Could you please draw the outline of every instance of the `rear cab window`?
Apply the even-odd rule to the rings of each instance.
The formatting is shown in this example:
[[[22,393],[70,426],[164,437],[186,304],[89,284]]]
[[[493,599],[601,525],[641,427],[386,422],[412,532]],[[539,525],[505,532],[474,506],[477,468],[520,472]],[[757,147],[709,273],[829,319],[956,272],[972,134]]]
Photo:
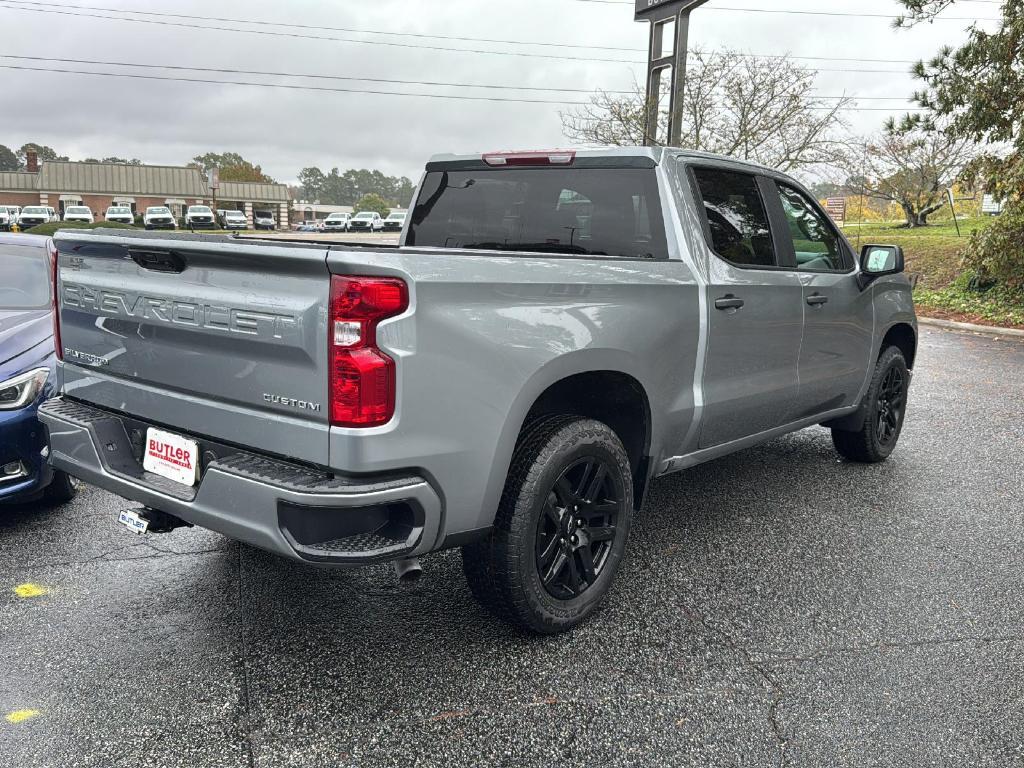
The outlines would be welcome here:
[[[410,216],[406,246],[527,252],[641,259],[666,259],[668,255],[660,195],[655,168],[639,167],[522,166],[485,168],[429,168]]]
[[[699,201],[703,206],[705,217],[705,233],[711,247],[718,256],[736,266],[748,268],[777,268],[780,263],[773,240],[767,209],[761,194],[757,178],[749,173],[714,167],[694,166],[691,170]]]

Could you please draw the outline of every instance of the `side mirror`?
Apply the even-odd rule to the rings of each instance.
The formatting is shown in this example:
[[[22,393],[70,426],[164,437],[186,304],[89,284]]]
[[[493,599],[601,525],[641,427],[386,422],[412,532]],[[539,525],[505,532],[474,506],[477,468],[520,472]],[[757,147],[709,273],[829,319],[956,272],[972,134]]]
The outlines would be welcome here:
[[[900,246],[890,245],[869,245],[862,247],[860,264],[862,273],[871,278],[875,278],[886,275],[902,273],[905,268],[904,252]]]

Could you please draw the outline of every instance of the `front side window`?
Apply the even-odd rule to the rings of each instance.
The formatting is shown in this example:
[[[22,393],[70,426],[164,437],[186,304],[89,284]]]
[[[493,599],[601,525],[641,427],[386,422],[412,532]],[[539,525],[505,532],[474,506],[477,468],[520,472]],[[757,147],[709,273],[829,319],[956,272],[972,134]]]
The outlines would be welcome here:
[[[795,251],[797,269],[801,271],[847,271],[851,265],[846,258],[846,250],[837,232],[826,219],[803,194],[794,188],[782,183],[776,183]]]
[[[695,167],[693,172],[705,210],[713,250],[726,261],[742,267],[772,267],[778,265],[765,206],[760,194],[756,178],[750,174],[715,168]]]
[[[619,168],[539,168],[433,171],[427,174],[411,216],[407,239],[408,246],[535,252],[652,259],[667,259],[667,247],[656,175],[653,169]]]

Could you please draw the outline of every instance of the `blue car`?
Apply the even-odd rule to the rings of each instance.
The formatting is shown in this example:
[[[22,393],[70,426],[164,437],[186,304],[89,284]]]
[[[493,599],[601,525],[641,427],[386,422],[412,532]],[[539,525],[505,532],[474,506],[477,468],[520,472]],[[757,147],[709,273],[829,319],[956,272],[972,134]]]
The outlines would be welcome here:
[[[42,236],[0,234],[0,502],[24,502],[42,498],[51,503],[64,503],[74,497],[77,482],[64,472],[53,470],[46,462],[47,433],[36,417],[39,404],[56,392],[56,369],[52,307],[52,241]]]

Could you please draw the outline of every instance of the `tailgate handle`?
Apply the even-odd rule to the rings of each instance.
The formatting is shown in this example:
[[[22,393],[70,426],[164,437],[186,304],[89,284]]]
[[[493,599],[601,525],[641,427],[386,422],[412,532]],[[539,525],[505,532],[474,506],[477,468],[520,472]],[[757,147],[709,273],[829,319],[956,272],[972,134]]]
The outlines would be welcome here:
[[[165,252],[136,250],[132,249],[128,252],[132,260],[141,267],[148,270],[171,273],[182,273],[186,267],[186,263],[183,257],[176,252],[170,251]]]

